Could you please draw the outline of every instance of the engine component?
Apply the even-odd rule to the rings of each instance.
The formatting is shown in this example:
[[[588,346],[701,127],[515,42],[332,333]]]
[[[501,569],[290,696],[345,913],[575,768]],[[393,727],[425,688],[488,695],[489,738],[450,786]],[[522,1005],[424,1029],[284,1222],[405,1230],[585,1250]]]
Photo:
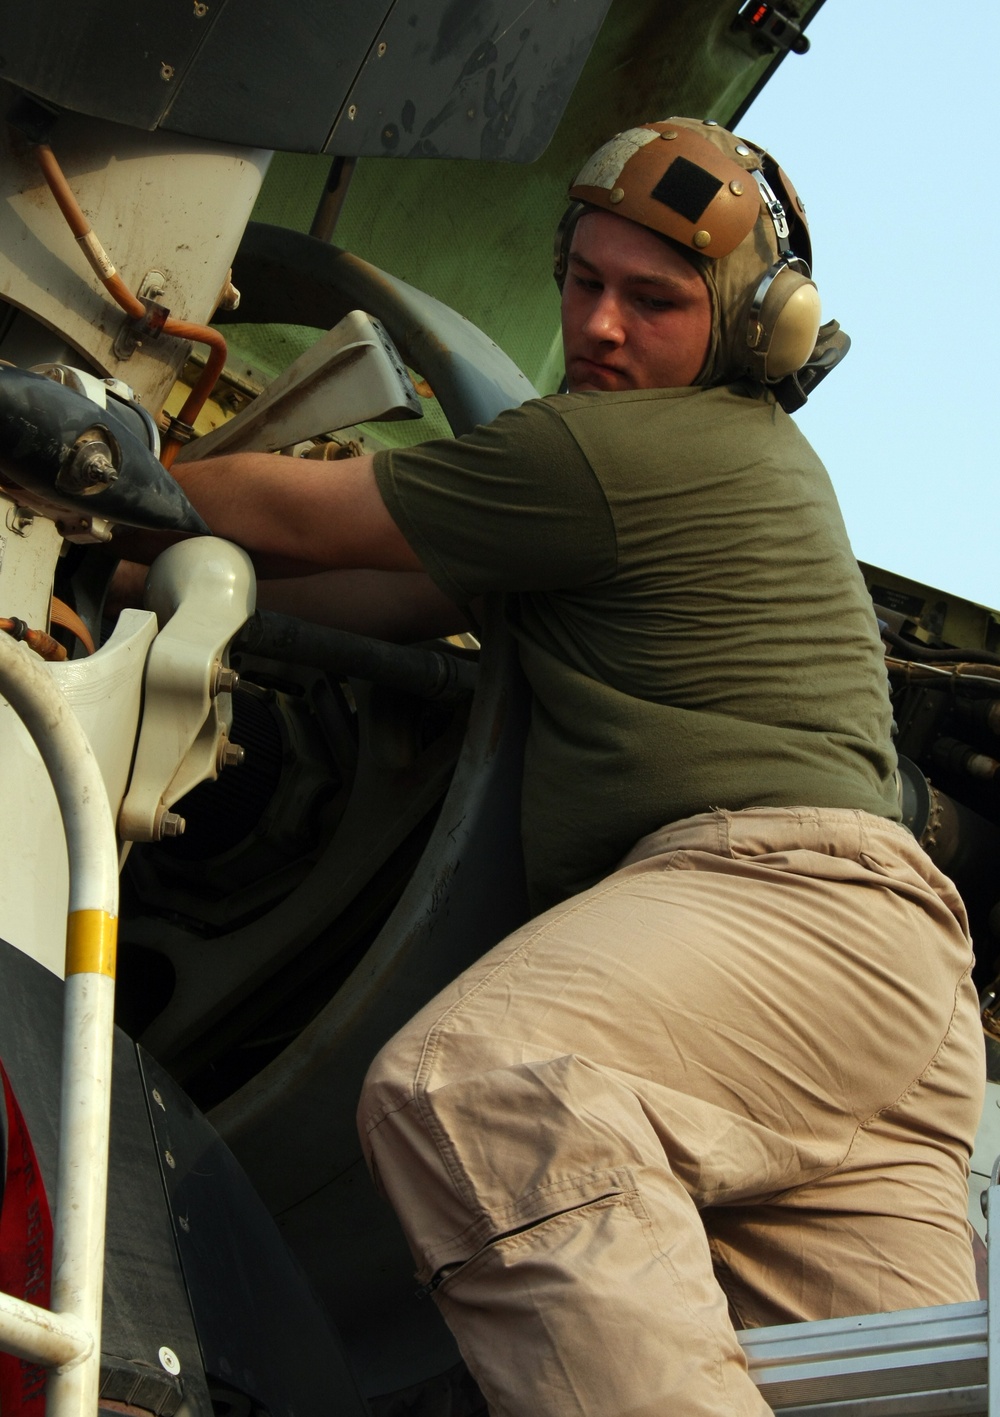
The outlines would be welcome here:
[[[138,428],[111,400],[102,408],[70,387],[33,372],[10,367],[0,367],[0,475],[19,489],[19,499],[59,519],[98,516],[109,521],[137,527],[205,533],[209,530],[174,480],[137,436]]]

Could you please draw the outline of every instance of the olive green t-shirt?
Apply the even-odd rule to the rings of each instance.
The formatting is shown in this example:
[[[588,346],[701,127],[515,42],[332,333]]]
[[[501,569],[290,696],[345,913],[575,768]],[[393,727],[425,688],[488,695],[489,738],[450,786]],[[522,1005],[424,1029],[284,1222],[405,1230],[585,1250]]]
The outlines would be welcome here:
[[[875,620],[826,471],[795,425],[770,396],[753,396],[736,387],[569,394],[532,401],[464,437],[375,455],[376,479],[390,513],[434,580],[459,603],[500,590],[533,696],[522,799],[523,842],[533,902],[540,909],[592,884],[612,869],[641,836],[675,820],[715,808],[804,805],[854,808],[898,818],[886,677]]]

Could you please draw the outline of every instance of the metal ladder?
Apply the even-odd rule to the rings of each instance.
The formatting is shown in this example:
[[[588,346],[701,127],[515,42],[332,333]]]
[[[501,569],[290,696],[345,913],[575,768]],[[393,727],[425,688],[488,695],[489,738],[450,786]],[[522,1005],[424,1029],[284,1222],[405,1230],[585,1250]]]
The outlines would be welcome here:
[[[974,1417],[1000,1417],[1000,1158],[993,1167],[986,1196],[987,1230],[999,1242],[988,1251],[987,1300],[889,1313],[763,1328],[739,1334],[751,1374],[766,1401],[780,1417],[950,1417],[956,1413]],[[996,1377],[991,1390],[990,1369]]]

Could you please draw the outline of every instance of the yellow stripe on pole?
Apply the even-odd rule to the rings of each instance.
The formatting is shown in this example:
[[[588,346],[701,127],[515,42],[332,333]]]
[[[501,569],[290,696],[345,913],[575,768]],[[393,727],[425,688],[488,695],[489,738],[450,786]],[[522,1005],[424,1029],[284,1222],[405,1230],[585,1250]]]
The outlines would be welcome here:
[[[66,976],[83,973],[102,974],[115,979],[117,927],[116,918],[99,909],[84,909],[69,913],[67,922]]]

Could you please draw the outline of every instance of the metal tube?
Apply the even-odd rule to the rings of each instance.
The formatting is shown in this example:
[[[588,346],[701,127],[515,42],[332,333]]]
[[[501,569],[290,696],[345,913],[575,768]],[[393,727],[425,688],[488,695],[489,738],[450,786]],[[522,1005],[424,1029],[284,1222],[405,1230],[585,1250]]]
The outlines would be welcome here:
[[[86,1356],[94,1346],[94,1336],[71,1315],[53,1313],[0,1291],[0,1348],[26,1360],[51,1367],[63,1366]]]
[[[69,858],[69,894],[58,1166],[56,1187],[52,1307],[58,1324],[88,1334],[88,1351],[78,1349],[49,1378],[47,1417],[92,1417],[97,1406],[100,1372],[100,1343],[108,1151],[118,877],[117,842],[105,786],[94,753],[73,711],[41,661],[31,651],[0,634],[0,690],[24,724],[49,771],[62,816]]]

